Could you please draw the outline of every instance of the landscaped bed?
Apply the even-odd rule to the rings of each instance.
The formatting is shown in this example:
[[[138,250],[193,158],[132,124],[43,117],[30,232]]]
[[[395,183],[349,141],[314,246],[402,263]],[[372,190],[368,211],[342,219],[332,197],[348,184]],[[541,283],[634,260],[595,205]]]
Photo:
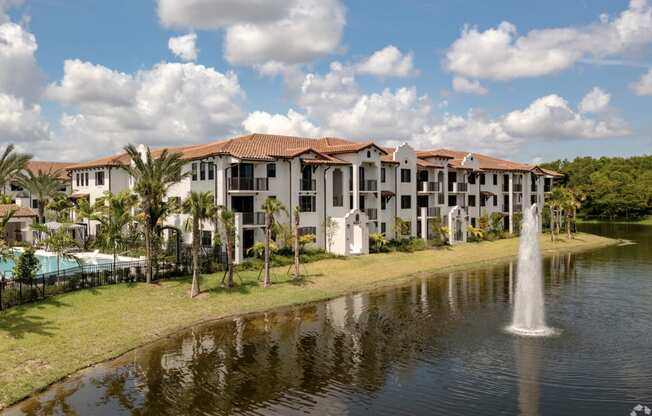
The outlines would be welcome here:
[[[219,287],[221,274],[205,276],[202,280],[203,295],[194,300],[189,298],[190,279],[166,281],[151,286],[143,283],[114,285],[60,295],[42,302],[13,308],[0,314],[0,407],[8,405],[84,367],[120,355],[133,348],[199,322],[235,315],[267,310],[271,308],[326,299],[352,292],[371,290],[383,286],[399,284],[411,279],[415,273],[446,271],[476,266],[480,263],[502,261],[517,255],[518,238],[470,244],[409,253],[389,253],[342,259],[329,259],[307,264],[303,268],[304,278],[299,282],[292,282],[285,266],[273,269],[273,287],[265,289],[257,280],[258,270],[241,271],[236,277],[237,287],[227,290]],[[549,236],[541,236],[541,248],[546,253],[582,250],[614,244],[615,240],[588,234],[577,234],[574,240],[551,243]]]

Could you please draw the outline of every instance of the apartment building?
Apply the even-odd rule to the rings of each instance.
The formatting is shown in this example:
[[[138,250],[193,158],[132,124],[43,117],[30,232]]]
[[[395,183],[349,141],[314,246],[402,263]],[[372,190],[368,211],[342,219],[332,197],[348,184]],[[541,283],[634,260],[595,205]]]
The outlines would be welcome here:
[[[68,174],[66,168],[71,165],[70,163],[41,161],[36,161],[32,160],[27,163],[26,170],[36,174],[40,172],[58,172],[59,178],[62,182],[60,190],[63,193],[70,194],[72,188],[70,183]],[[14,180],[4,186],[4,189],[0,189],[1,194],[9,196],[15,204],[21,207],[34,209],[38,209],[40,202],[37,195],[32,194],[29,190],[24,189],[18,182]]]
[[[396,217],[405,223],[404,236],[427,238],[430,234],[429,220],[436,218],[449,225],[451,243],[466,241],[466,224],[476,224],[482,213],[501,212],[505,217],[505,228],[512,230],[514,213],[543,200],[545,180],[551,185],[556,173],[544,171],[534,166],[510,162],[475,154],[445,150],[417,151],[405,143],[395,148],[382,147],[372,142],[355,142],[339,138],[308,138],[263,134],[252,134],[206,144],[169,148],[168,152],[179,152],[187,162],[184,168],[189,175],[170,189],[168,197],[183,200],[193,191],[209,191],[214,194],[216,203],[235,212],[238,233],[237,256],[240,261],[254,243],[263,239],[264,215],[260,209],[267,196],[279,199],[290,212],[280,214],[279,221],[290,222],[289,214],[295,206],[300,210],[301,233],[316,235],[316,245],[342,255],[367,253],[368,249],[368,234],[381,231],[390,239],[397,237]],[[132,183],[122,165],[130,163],[126,153],[68,166],[72,187],[72,198],[88,198],[92,204],[107,191],[115,193],[130,189]],[[215,231],[212,224],[203,224],[202,244],[211,245]],[[167,225],[184,230],[185,215],[177,214],[167,219]],[[192,235],[184,231],[184,240],[190,243]],[[96,225],[91,223],[89,229],[91,234],[96,233]],[[163,150],[153,150],[155,158]]]

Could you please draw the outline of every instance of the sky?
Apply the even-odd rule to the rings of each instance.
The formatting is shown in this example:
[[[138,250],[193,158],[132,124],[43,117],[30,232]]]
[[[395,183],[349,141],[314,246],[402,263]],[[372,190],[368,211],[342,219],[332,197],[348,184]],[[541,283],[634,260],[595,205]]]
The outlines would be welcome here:
[[[118,152],[129,143],[158,147],[210,142],[253,132],[320,137],[329,136],[396,145],[406,142],[418,149],[448,148],[477,152],[530,163],[580,156],[623,156],[652,153],[652,1],[552,0],[541,2],[507,1],[265,0],[0,0],[0,145],[12,144],[42,160],[82,161]]]

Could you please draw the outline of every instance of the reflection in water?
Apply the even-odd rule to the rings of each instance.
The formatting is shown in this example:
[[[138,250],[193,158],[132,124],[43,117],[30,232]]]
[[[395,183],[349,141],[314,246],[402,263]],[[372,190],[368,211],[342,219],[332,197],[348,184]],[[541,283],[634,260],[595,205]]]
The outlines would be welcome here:
[[[191,414],[386,414],[571,414],[624,414],[632,401],[652,403],[651,368],[652,307],[645,293],[652,293],[651,267],[640,266],[642,273],[632,273],[631,265],[618,262],[619,251],[609,248],[602,254],[563,255],[544,259],[545,291],[551,323],[566,330],[562,336],[544,340],[518,339],[501,332],[512,311],[515,264],[509,263],[480,270],[416,279],[406,286],[365,294],[352,295],[297,308],[291,308],[199,327],[128,354],[118,360],[95,367],[10,410],[6,414],[180,415]],[[628,279],[618,279],[624,267],[629,269]],[[618,325],[626,319],[629,325]]]

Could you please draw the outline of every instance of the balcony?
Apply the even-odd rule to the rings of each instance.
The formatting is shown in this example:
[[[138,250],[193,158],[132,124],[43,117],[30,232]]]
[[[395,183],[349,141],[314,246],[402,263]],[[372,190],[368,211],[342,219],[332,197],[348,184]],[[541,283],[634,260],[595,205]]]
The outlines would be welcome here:
[[[334,195],[333,197],[333,201],[332,203],[333,207],[343,207],[344,203],[344,197],[341,195]]]
[[[300,188],[299,188],[301,192],[316,192],[317,188],[316,181],[315,179],[301,179],[300,182]]]
[[[241,212],[242,218],[242,222],[243,226],[265,226],[265,212]]]
[[[426,210],[426,217],[429,218],[439,218],[441,215],[441,208],[439,207],[427,207]],[[422,217],[422,209],[420,208],[418,212],[419,217]]]
[[[523,192],[523,184],[517,183],[518,184],[513,184],[513,191],[516,192]]]
[[[364,181],[360,181],[360,192],[374,192],[378,191],[377,180],[366,180]]]
[[[448,184],[448,188],[449,192],[454,193],[464,193],[468,191],[468,184],[466,183],[460,183],[454,182],[456,183],[450,183]]]
[[[509,185],[508,183],[504,183],[502,187],[502,192],[507,193],[509,193]]]
[[[228,181],[228,187],[229,191],[248,191],[253,192],[264,191],[268,191],[269,188],[268,183],[268,178],[239,177],[230,177]]]
[[[441,187],[439,182],[427,182],[423,181],[425,182],[419,182],[418,184],[417,191],[420,193],[431,193],[440,192]]]
[[[374,221],[378,219],[378,210],[375,208],[368,208],[364,210],[364,211],[370,221]]]

